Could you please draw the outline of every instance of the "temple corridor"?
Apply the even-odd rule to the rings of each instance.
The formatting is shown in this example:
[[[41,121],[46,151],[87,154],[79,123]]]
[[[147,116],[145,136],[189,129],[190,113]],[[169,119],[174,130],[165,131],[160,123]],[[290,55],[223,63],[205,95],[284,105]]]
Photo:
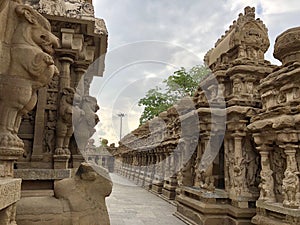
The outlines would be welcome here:
[[[130,181],[114,173],[110,174],[113,181],[113,190],[111,195],[107,199],[107,205],[110,218],[112,225],[166,225],[170,224],[175,225],[182,225],[186,224],[172,215],[176,211],[176,207],[144,189],[136,185]]]

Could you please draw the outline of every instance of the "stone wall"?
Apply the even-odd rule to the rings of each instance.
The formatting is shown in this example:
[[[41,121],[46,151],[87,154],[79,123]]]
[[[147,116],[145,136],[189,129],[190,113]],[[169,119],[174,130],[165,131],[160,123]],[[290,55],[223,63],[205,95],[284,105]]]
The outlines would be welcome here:
[[[193,104],[185,99],[129,134],[122,139],[118,148],[112,152],[115,157],[115,171],[131,179],[154,192],[177,202],[177,210],[176,215],[192,224],[203,224],[208,225],[225,223],[238,225],[255,224],[299,224],[299,161],[298,119],[298,94],[299,38],[299,28],[290,29],[279,36],[275,44],[274,56],[282,62],[281,66],[272,65],[264,59],[264,54],[269,47],[268,30],[260,19],[255,19],[255,9],[247,6],[216,44],[205,56],[205,63],[212,69],[212,74],[204,79],[199,85],[198,91],[193,96]]]

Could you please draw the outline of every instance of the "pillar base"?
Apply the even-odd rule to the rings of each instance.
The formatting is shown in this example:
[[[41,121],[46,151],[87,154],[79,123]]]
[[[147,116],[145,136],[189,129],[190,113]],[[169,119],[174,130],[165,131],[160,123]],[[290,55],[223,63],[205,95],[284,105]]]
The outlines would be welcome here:
[[[274,203],[266,202],[258,200],[256,203],[257,208],[257,212],[255,216],[253,217],[252,222],[253,224],[260,225],[296,225],[300,224],[300,209],[293,209],[287,208],[282,205],[282,203]]]
[[[70,158],[70,155],[55,155],[53,156],[54,162],[54,169],[67,169],[68,167],[68,162]]]

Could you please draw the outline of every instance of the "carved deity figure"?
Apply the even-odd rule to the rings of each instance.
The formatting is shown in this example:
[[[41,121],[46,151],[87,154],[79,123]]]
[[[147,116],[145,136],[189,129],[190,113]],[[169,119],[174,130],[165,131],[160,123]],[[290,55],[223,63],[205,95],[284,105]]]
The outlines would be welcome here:
[[[284,197],[283,205],[287,207],[294,208],[298,208],[299,205],[298,204],[296,196],[299,191],[299,179],[298,175],[300,174],[299,172],[291,169],[292,168],[287,168],[287,169],[284,174],[284,177],[282,186]]]
[[[235,189],[236,194],[239,195],[241,194],[244,189],[245,185],[244,183],[245,181],[245,175],[244,177],[245,172],[244,159],[240,159],[240,157],[236,157],[234,161],[233,174],[234,174],[233,185]]]
[[[236,95],[240,95],[242,91],[242,84],[243,86],[241,79],[239,78],[235,78],[233,81],[233,94]]]
[[[45,86],[58,71],[51,56],[54,52],[54,48],[59,47],[58,38],[51,33],[51,27],[49,22],[32,8],[22,4],[10,3],[11,12],[15,14],[8,17],[16,17],[16,21],[11,20],[12,24],[4,26],[10,26],[10,30],[14,28],[13,34],[11,38],[10,49],[9,53],[3,48],[0,49],[0,55],[5,57],[8,55],[6,64],[9,64],[7,71],[0,74],[0,146],[9,146],[12,148],[23,148],[23,142],[17,136],[21,121],[22,116],[32,110],[37,101],[37,89]],[[5,32],[9,33],[7,28]]]
[[[249,139],[247,139],[243,146],[243,149],[245,149],[245,159],[244,164],[245,162],[246,170],[247,186],[250,187],[254,187],[256,183],[256,179],[258,174],[259,157],[258,156],[253,150],[254,148],[251,143]]]
[[[272,202],[275,200],[274,187],[273,171],[269,169],[263,169],[261,172],[261,183],[259,184],[259,188],[261,189],[260,193],[260,197],[259,200],[268,201]]]
[[[56,115],[54,111],[49,110],[48,117],[47,127],[46,129],[45,140],[46,150],[48,153],[52,153],[54,149],[55,139],[56,120]]]
[[[57,137],[56,140],[56,145],[55,154],[58,155],[68,155],[70,154],[69,145],[70,139],[73,133],[73,120],[77,121],[76,120],[76,118],[80,118],[83,114],[84,116],[84,111],[79,108],[78,106],[74,106],[73,104],[75,92],[73,88],[64,88],[62,91],[59,109],[59,113],[56,130]]]

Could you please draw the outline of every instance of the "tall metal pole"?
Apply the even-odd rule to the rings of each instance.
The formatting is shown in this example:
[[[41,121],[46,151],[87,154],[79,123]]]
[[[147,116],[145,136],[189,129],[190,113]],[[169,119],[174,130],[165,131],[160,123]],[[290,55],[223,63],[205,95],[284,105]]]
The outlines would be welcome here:
[[[120,113],[116,115],[120,117],[120,141],[122,137],[122,120],[124,116],[125,118],[125,114],[124,113]]]

